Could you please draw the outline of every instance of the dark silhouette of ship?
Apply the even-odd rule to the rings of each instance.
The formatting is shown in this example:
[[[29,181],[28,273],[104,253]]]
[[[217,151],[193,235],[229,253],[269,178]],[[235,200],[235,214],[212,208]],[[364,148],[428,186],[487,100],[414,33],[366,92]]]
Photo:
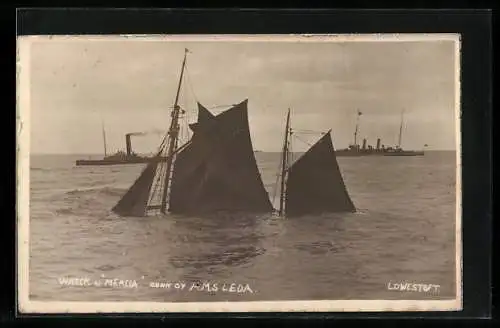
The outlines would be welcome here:
[[[248,117],[248,100],[246,99],[217,115],[213,114],[198,102],[198,121],[189,125],[193,135],[187,142],[179,147],[179,119],[185,112],[178,104],[180,89],[182,84],[188,50],[186,48],[174,104],[171,114],[170,128],[160,144],[156,157],[165,156],[164,162],[158,160],[150,161],[136,180],[112,209],[114,213],[120,216],[143,217],[156,211],[181,215],[198,215],[209,216],[216,213],[236,213],[243,214],[271,213],[276,212],[262,181],[253,150]],[[355,210],[347,192],[338,167],[329,131],[300,158],[290,166],[283,164],[281,188],[282,200],[278,211],[280,215],[294,216],[320,212],[351,212]],[[287,130],[283,152],[283,163],[289,160],[288,140],[289,118],[288,113]]]
[[[141,132],[128,133],[125,135],[126,147],[126,152],[122,151],[118,151],[114,154],[108,156],[107,153],[106,136],[103,123],[103,129],[104,153],[105,155],[103,159],[94,160],[90,159],[81,159],[76,161],[76,166],[93,166],[116,165],[135,164],[139,164],[148,163],[153,160],[157,160],[159,159],[154,159],[154,157],[141,156],[132,151],[131,137],[144,135],[147,133]],[[159,160],[166,160],[164,158],[160,158]]]
[[[359,117],[363,114],[358,110],[356,125],[354,135],[354,143],[350,145],[345,149],[341,149],[336,151],[336,156],[347,156],[351,157],[364,156],[424,156],[424,151],[409,150],[405,150],[401,147],[403,127],[404,117],[404,110],[401,114],[401,122],[399,131],[398,144],[395,146],[391,146],[387,147],[383,144],[381,144],[381,139],[378,137],[376,145],[377,146],[367,145],[367,139],[363,138],[362,145],[357,144],[357,138],[359,130]],[[425,148],[428,145],[424,145]]]

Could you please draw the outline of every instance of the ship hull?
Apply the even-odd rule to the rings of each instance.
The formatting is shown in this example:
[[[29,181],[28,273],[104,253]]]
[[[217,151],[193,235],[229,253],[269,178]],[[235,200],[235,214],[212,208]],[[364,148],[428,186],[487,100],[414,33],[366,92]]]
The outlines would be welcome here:
[[[141,164],[145,164],[151,162],[153,158],[134,158],[134,159],[112,160],[77,160],[75,164],[77,165],[75,166],[99,166],[120,165]],[[161,160],[163,163],[165,160],[164,156]]]
[[[422,151],[410,151],[388,152],[364,152],[340,151],[336,151],[335,153],[337,157],[355,157],[376,156],[424,156],[424,152]]]
[[[424,152],[413,151],[402,151],[404,152],[389,153],[385,153],[384,156],[424,156]]]

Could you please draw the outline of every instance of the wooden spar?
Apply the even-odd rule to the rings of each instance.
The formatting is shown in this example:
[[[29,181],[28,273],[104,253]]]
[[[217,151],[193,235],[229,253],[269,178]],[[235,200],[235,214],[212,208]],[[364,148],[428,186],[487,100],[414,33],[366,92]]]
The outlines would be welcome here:
[[[286,165],[288,161],[288,143],[289,129],[290,113],[290,109],[288,109],[286,124],[285,134],[284,141],[282,157],[282,161],[281,180],[280,194],[279,215],[283,215],[284,210],[285,194],[285,185],[286,181],[285,176],[287,169]]]
[[[177,145],[177,142],[179,130],[178,118],[179,119],[180,108],[178,104],[179,96],[183,78],[188,50],[186,47],[182,66],[176,96],[173,109],[171,115],[172,118],[170,127],[168,133],[169,142],[168,143],[168,148],[166,157],[166,173],[160,210],[163,214],[167,212],[167,200],[168,190],[171,178],[171,172],[173,161],[173,154]]]

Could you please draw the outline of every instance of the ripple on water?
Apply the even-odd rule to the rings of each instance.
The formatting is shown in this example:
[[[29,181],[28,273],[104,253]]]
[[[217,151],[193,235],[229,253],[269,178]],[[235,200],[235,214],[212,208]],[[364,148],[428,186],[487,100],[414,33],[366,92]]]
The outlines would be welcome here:
[[[120,218],[108,212],[141,171],[141,167],[81,169],[72,168],[75,159],[31,171],[30,272],[30,294],[33,299],[86,301],[126,300],[137,301],[249,300],[352,299],[367,298],[372,299],[422,297],[415,294],[405,295],[387,291],[386,283],[394,278],[442,285],[440,297],[452,297],[454,293],[454,212],[454,154],[449,158],[434,158],[430,155],[420,159],[404,158],[338,159],[348,190],[361,213],[285,219],[271,216],[223,216],[211,218],[170,216],[141,218]],[[58,285],[57,278],[68,275],[104,276],[139,280],[144,275],[149,280],[212,280],[234,282],[248,282],[258,293],[235,296],[168,293],[163,290],[140,288],[134,291],[90,288],[64,288]],[[275,172],[279,158],[272,158],[260,163],[265,186],[274,186]],[[36,163],[37,168],[45,167]]]

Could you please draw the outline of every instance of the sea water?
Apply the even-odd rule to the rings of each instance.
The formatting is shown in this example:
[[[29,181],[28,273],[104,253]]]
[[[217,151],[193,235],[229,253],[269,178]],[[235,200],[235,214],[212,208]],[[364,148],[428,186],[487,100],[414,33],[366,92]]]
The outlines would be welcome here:
[[[29,294],[32,300],[105,301],[157,301],[162,302],[201,301],[416,299],[451,299],[455,297],[455,187],[456,164],[454,152],[427,152],[423,157],[340,157],[338,161],[349,193],[359,212],[352,214],[335,214],[285,219],[269,215],[257,217],[227,216],[209,219],[168,215],[139,218],[120,218],[109,211],[139,175],[144,165],[75,167],[75,160],[84,157],[77,155],[31,155]],[[259,152],[256,157],[263,180],[271,197],[274,193],[280,154]]]

